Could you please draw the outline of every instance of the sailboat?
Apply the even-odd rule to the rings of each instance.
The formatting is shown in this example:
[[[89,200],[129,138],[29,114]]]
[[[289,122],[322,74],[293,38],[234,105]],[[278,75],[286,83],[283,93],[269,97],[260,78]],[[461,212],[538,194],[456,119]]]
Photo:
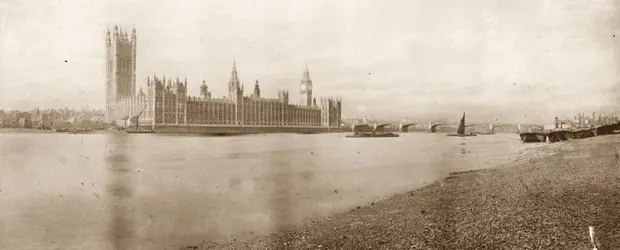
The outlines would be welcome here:
[[[465,134],[465,111],[462,118],[460,121],[458,129],[456,134],[449,134],[446,136],[456,136],[460,137],[473,136],[477,136],[477,134],[473,133]]]
[[[140,113],[135,116],[131,118],[131,120],[135,120],[135,130],[126,130],[126,133],[155,133],[155,131],[153,130],[140,130],[139,125],[139,118],[142,114],[145,109],[146,109],[146,106],[145,106]]]

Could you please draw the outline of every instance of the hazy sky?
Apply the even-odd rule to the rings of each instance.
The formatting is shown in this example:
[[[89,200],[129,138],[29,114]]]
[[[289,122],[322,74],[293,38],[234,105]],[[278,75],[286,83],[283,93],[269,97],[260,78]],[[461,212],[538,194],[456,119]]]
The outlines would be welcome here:
[[[275,96],[279,88],[290,89],[292,100],[299,100],[299,84],[306,63],[314,83],[315,96],[337,96],[342,97],[345,117],[368,116],[391,118],[411,117],[419,120],[435,113],[458,119],[465,110],[471,119],[550,122],[553,116],[570,116],[575,112],[598,112],[603,105],[605,112],[620,114],[620,35],[620,3],[616,0],[528,0],[510,1],[488,0],[433,0],[373,1],[351,0],[212,1],[200,0],[167,1],[147,0],[92,1],[76,0],[0,0],[0,108],[79,107],[103,108],[105,104],[105,29],[116,24],[130,28],[134,25],[138,32],[137,86],[146,86],[146,77],[154,74],[188,78],[190,95],[198,95],[200,82],[205,79],[215,97],[225,95],[233,59],[237,62],[240,77],[248,92],[257,78],[264,96]]]

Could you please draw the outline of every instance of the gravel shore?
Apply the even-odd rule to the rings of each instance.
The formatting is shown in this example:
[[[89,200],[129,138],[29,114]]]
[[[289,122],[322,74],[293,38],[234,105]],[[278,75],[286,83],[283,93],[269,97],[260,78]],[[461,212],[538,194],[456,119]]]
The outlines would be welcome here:
[[[445,179],[415,191],[396,195],[386,200],[316,221],[303,224],[282,233],[256,237],[246,241],[221,243],[205,242],[198,246],[191,246],[184,249],[503,249],[592,249],[589,238],[588,226],[595,226],[598,249],[620,249],[620,159],[620,136],[604,136],[564,142],[559,153],[553,155],[514,164],[508,167],[458,173],[454,173]]]

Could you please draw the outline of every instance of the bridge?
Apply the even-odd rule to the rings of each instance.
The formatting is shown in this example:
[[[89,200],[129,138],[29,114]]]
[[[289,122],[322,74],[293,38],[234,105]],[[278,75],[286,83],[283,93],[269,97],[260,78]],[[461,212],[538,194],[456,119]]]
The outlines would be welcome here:
[[[386,131],[386,128],[393,127],[394,125],[395,124],[385,123],[373,123],[371,124],[365,123],[361,124],[352,124],[352,131],[355,132],[381,132]]]
[[[419,129],[422,128],[431,133],[437,133],[437,128],[442,127],[446,127],[451,129],[455,129],[458,127],[458,123],[448,123],[440,122],[436,123],[430,122],[422,122],[402,121],[397,124],[394,122],[380,122],[366,121],[368,122],[357,124],[352,124],[352,132],[382,132],[388,130],[402,132],[409,132],[410,128],[415,127]],[[484,129],[488,132],[495,133],[497,129],[504,128],[513,128],[518,133],[528,130],[544,130],[544,126],[536,124],[501,124],[503,123],[496,124],[490,123],[488,124],[476,123],[474,124],[466,124],[464,128],[474,128],[476,127]]]

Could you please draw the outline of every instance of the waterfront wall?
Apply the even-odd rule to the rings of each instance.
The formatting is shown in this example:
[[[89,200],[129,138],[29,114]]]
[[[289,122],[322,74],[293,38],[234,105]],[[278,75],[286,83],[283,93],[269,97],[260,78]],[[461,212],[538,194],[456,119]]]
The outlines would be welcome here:
[[[164,125],[160,124],[152,127],[156,133],[171,134],[248,134],[271,133],[316,133],[341,132],[336,130],[334,131],[327,127],[306,127],[302,126],[296,127],[268,126],[230,126],[222,125],[224,126],[202,125]],[[143,127],[147,129],[151,127],[147,126]]]

